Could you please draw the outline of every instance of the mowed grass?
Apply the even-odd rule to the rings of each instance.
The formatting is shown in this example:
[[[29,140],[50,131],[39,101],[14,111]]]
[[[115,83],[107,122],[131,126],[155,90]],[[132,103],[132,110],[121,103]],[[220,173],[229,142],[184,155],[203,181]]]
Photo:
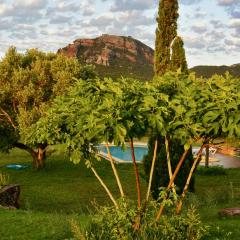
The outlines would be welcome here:
[[[46,169],[39,171],[34,170],[30,167],[22,170],[14,170],[5,168],[6,164],[15,163],[24,163],[31,164],[31,157],[23,151],[15,149],[9,154],[0,154],[0,172],[9,173],[11,183],[17,183],[21,185],[21,210],[6,210],[0,209],[0,239],[5,240],[14,239],[18,240],[29,239],[66,239],[71,238],[71,231],[70,222],[74,219],[83,226],[87,225],[94,211],[95,202],[101,205],[111,204],[105,192],[90,170],[85,167],[84,162],[76,165],[70,162],[68,156],[63,152],[59,151],[55,153],[47,159]],[[240,235],[240,218],[228,218],[224,219],[218,217],[218,210],[224,207],[240,207],[240,169],[232,169],[227,171],[227,175],[215,176],[196,176],[196,194],[190,196],[187,205],[194,203],[197,207],[202,219],[220,237],[212,239],[227,239],[222,237],[230,232],[229,239],[238,239]],[[132,164],[121,164],[117,165],[123,185],[127,195],[133,199],[137,198],[135,188],[135,178]],[[110,164],[107,160],[96,164],[96,169],[112,191],[116,198],[120,195],[110,166]],[[141,178],[142,195],[145,196],[146,184],[143,178]],[[143,170],[141,164],[139,166],[141,175],[143,175]],[[220,230],[216,227],[219,226]]]

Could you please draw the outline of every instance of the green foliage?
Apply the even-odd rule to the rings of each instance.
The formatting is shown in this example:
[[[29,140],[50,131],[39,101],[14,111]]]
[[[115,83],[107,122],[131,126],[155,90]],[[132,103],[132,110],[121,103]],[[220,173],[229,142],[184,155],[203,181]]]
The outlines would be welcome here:
[[[209,233],[205,236],[204,236],[202,240],[226,240],[233,239],[232,236],[232,231],[228,232],[222,229],[218,226],[214,226],[210,228]]]
[[[92,80],[96,78],[97,76],[97,74],[95,70],[96,70],[95,66],[91,65],[87,65],[83,66],[80,70],[79,75],[78,77],[83,80],[88,80],[92,79]]]
[[[188,68],[185,54],[184,45],[183,41],[181,37],[177,36],[173,41],[172,47],[171,64],[171,71],[176,72],[180,69],[182,73],[187,74],[188,74]]]
[[[181,127],[180,129],[182,115],[185,105],[181,102],[175,99],[183,89],[181,85],[182,84],[186,85],[187,81],[186,77],[181,77],[181,81],[185,81],[182,83],[178,83],[179,77],[178,79],[179,72],[188,75],[188,69],[185,55],[184,44],[181,38],[177,36],[178,3],[178,0],[160,0],[159,5],[158,16],[157,20],[158,26],[156,31],[155,54],[155,80],[163,93],[167,94],[172,101],[171,104],[175,104],[175,101],[180,103],[178,107],[174,106],[172,114],[174,115],[168,118],[169,123],[178,128],[178,132],[180,140],[175,140],[172,131],[164,136],[170,139],[169,144],[169,152],[172,171],[174,171],[184,151],[184,144],[190,145],[187,139],[186,132]],[[157,132],[154,132],[149,142],[149,151],[144,160],[145,173],[148,177],[150,171],[154,149],[153,145],[156,139],[157,139],[159,147],[157,153],[156,162],[157,166],[155,169],[153,177],[152,192],[154,198],[156,199],[159,192],[159,187],[168,185],[169,179],[169,171],[166,159],[167,157],[165,144],[163,143],[164,139],[158,136]],[[179,174],[176,180],[177,190],[180,194],[184,187],[193,162],[193,155],[190,153],[181,169]],[[176,72],[176,79],[168,81],[167,77],[160,78],[164,75],[169,71]],[[190,183],[190,190],[194,191],[194,180],[192,179]],[[176,114],[181,116],[174,124],[170,119],[176,118]],[[176,137],[176,129],[174,134]]]
[[[55,100],[53,106],[49,111],[46,118],[41,119],[36,125],[36,129],[30,134],[29,139],[34,143],[39,140],[42,142],[46,141],[52,144],[59,143],[66,143],[72,154],[72,158],[76,163],[81,159],[87,160],[87,165],[90,166],[88,161],[97,158],[97,150],[96,145],[104,141],[113,142],[117,145],[125,145],[125,142],[130,140],[130,138],[142,136],[147,133],[148,119],[145,115],[150,109],[146,94],[151,88],[146,84],[142,84],[132,79],[120,79],[114,82],[110,79],[101,80],[96,78],[95,80],[86,82],[82,80],[77,81],[65,96],[60,97]],[[165,101],[159,99],[152,107],[158,108],[158,118],[167,111],[166,107],[162,105]],[[156,104],[162,102],[161,106],[157,106]]]
[[[158,25],[156,31],[155,50],[154,69],[155,75],[160,76],[170,70],[171,66],[171,60],[170,47],[174,39],[177,35],[177,20],[179,15],[178,14],[178,1],[176,0],[161,0],[159,3],[159,7],[157,21]]]
[[[1,80],[0,85],[0,151],[7,150],[26,140],[28,132],[32,130],[32,125],[37,122],[38,119],[45,114],[46,110],[50,107],[53,99],[57,96],[63,95],[68,87],[75,81],[74,78],[84,77],[82,78],[95,77],[93,70],[89,67],[82,68],[76,59],[64,57],[64,56],[51,53],[44,53],[34,49],[29,49],[23,54],[19,54],[14,47],[11,47],[6,54],[0,63],[0,76]],[[28,143],[23,148],[31,152],[32,147],[38,146],[41,142],[37,141],[36,144],[32,145]]]
[[[113,142],[117,145],[123,145],[132,137],[140,137],[152,132],[156,136],[162,137],[169,136],[172,146],[176,140],[182,147],[176,148],[180,154],[183,150],[183,145],[190,145],[195,138],[203,137],[211,137],[211,138],[231,136],[239,137],[239,116],[238,112],[240,100],[239,99],[239,87],[236,83],[236,79],[217,77],[210,79],[203,85],[202,79],[196,79],[193,75],[187,76],[177,73],[168,73],[163,76],[156,78],[154,82],[143,84],[135,80],[129,79],[119,79],[117,82],[110,79],[99,80],[98,78],[87,81],[81,80],[77,80],[64,96],[60,96],[55,99],[50,109],[45,113],[46,115],[37,122],[27,136],[28,141],[35,145],[38,142],[47,142],[50,144],[65,143],[70,150],[76,163],[81,159],[90,161],[97,158],[97,150],[96,145],[104,141]],[[217,113],[217,118],[221,123],[216,122],[216,116],[212,114],[213,110]],[[171,150],[174,155],[176,150]]]
[[[153,64],[145,64],[146,60],[143,60],[141,64],[137,63],[129,63],[129,59],[124,59],[122,60],[118,58],[114,64],[109,66],[99,65],[95,65],[96,69],[96,71],[98,74],[100,78],[110,77],[115,80],[116,80],[121,77],[138,79],[142,81],[148,81],[152,80],[154,74],[153,71]]]
[[[204,80],[204,84],[202,79],[196,79],[192,85],[194,100],[197,105],[197,111],[195,115],[196,118],[200,117],[202,122],[202,127],[206,130],[200,135],[203,137],[208,137],[212,139],[219,137],[234,137],[239,138],[240,134],[240,118],[239,114],[240,98],[240,91],[239,80],[228,75],[224,77],[215,75],[212,78]],[[193,119],[195,121],[199,121],[199,119]]]
[[[139,231],[134,231],[133,229],[135,222],[138,217],[139,211],[131,201],[121,199],[119,202],[119,210],[112,207],[98,207],[97,213],[88,227],[85,232],[85,238],[77,238],[75,234],[74,239],[97,239],[116,240],[124,239],[128,240],[133,239],[137,239],[141,240],[152,239],[186,240],[194,240],[201,239],[207,232],[206,226],[203,226],[200,220],[199,216],[194,208],[190,208],[187,213],[181,216],[170,213],[166,216],[163,217],[160,222],[155,222],[155,209],[159,207],[159,202],[153,201],[150,202],[146,210],[142,215],[141,225]],[[82,235],[78,234],[79,236],[83,236],[84,232]],[[169,204],[172,205],[173,201]]]

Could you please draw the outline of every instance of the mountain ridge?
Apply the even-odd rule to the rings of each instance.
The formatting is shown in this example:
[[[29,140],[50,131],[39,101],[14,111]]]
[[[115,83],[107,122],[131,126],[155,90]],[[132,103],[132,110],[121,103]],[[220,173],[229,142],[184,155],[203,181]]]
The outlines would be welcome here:
[[[58,50],[58,53],[63,54],[70,57],[77,57],[81,63],[86,64],[94,64],[98,73],[102,76],[110,76],[115,78],[120,76],[131,77],[135,77],[141,79],[151,79],[153,75],[153,68],[154,50],[143,43],[129,36],[117,36],[113,35],[103,34],[102,36],[92,39],[78,39],[73,42],[65,47]]]
[[[104,34],[95,38],[77,39],[72,43],[58,50],[58,54],[63,54],[69,57],[77,57],[82,64],[92,64],[96,66],[96,69],[100,76],[104,77],[107,76],[115,78],[122,76],[127,77],[133,77],[142,80],[148,80],[152,79],[154,73],[153,72],[154,50],[140,41],[129,36],[118,36],[114,35]],[[229,66],[224,65],[220,66],[201,65],[190,68],[190,72],[195,72],[197,77],[210,77],[215,74],[223,75],[228,71],[232,76],[240,77],[240,63]]]

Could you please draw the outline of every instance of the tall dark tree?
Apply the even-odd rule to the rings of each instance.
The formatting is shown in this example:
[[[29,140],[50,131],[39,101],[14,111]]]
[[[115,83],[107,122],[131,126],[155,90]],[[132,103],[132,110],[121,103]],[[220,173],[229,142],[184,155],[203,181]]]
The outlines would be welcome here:
[[[180,69],[182,73],[188,74],[188,67],[185,54],[184,43],[181,37],[177,36],[173,41],[171,48],[171,71],[175,72],[179,69]]]
[[[156,77],[160,77],[170,70],[175,72],[180,68],[183,74],[187,74],[188,72],[187,64],[185,56],[184,45],[183,40],[177,36],[178,3],[178,0],[161,0],[159,4],[159,8],[157,20],[158,25],[156,30],[155,53],[154,71]],[[153,180],[151,189],[153,198],[157,199],[159,194],[159,188],[167,186],[170,179],[170,173],[168,172],[174,171],[180,158],[184,151],[184,147],[177,140],[173,140],[170,135],[165,138],[159,136],[155,133],[153,133],[149,140],[149,152],[144,161],[144,167],[146,175],[149,176],[154,148],[153,144],[157,138],[158,146],[155,171],[154,172]],[[188,174],[190,171],[193,160],[193,155],[190,151],[183,166],[182,166],[178,176],[175,182],[177,192],[181,193],[187,180]],[[166,88],[165,84],[168,85],[168,83],[162,83],[162,90],[168,94],[170,98],[177,94],[178,90],[175,85]],[[190,183],[190,191],[194,191],[194,179]],[[169,156],[166,152],[166,139],[168,144]],[[171,162],[171,169],[170,171],[167,159]]]
[[[179,15],[178,14],[178,1],[176,0],[161,0],[159,4],[159,8],[157,20],[158,25],[156,30],[155,53],[154,67],[155,75],[159,76],[162,75],[171,68],[171,53],[170,49],[173,41],[177,35],[177,20]]]

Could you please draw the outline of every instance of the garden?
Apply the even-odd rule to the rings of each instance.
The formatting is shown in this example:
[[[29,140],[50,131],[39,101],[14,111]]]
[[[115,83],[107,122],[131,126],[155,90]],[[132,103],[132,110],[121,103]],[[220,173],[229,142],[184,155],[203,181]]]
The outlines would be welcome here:
[[[93,66],[81,66],[77,59],[31,49],[21,55],[14,47],[10,48],[0,63],[0,148],[2,152],[0,156],[0,196],[4,196],[1,203],[0,214],[1,225],[0,229],[1,239],[134,239],[174,239],[178,240],[219,239],[238,239],[240,218],[234,214],[226,214],[223,209],[235,208],[237,213],[240,202],[240,169],[226,169],[219,167],[200,166],[204,150],[208,159],[209,149],[231,140],[238,146],[240,137],[240,90],[239,79],[232,76],[227,73],[223,76],[215,75],[208,79],[198,78],[188,70],[182,38],[177,35],[178,1],[160,1],[157,22],[154,76],[153,80],[143,82],[129,78],[99,78]],[[110,152],[110,145],[118,146],[123,150],[129,148],[132,163],[119,163]],[[144,142],[148,150],[141,162],[136,161],[136,141]],[[100,143],[105,149],[104,157],[99,151]],[[11,192],[4,189],[10,184],[18,184],[13,186]],[[196,154],[191,150],[198,145]]]

